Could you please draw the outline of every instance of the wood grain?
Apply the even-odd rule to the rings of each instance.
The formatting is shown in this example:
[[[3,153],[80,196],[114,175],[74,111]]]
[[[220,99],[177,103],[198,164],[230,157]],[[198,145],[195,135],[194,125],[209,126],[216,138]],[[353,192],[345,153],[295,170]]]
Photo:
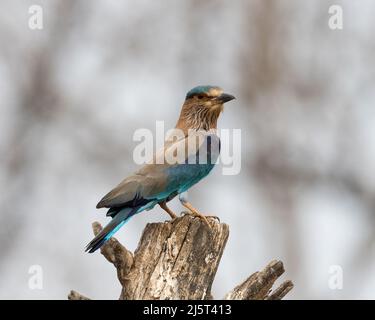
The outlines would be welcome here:
[[[151,223],[146,225],[137,248],[133,254],[124,247],[117,239],[113,238],[101,248],[101,252],[105,258],[115,266],[122,288],[120,299],[131,300],[135,299],[164,300],[207,300],[212,299],[211,289],[229,234],[229,227],[214,217],[207,217],[210,228],[200,219],[187,214],[173,220],[160,223]],[[225,299],[262,299],[271,300],[282,299],[293,287],[292,281],[286,281],[273,291],[271,289],[275,282],[284,272],[283,262],[273,260],[261,271],[253,274],[227,294]],[[89,299],[75,291],[70,291],[69,300],[76,300]],[[94,234],[99,233],[102,227],[96,221],[93,225]]]

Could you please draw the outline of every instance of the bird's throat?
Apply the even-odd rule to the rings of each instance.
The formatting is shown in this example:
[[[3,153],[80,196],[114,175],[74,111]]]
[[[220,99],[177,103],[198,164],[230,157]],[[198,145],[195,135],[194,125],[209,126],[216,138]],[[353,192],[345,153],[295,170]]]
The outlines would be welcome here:
[[[212,129],[217,129],[217,122],[220,115],[223,110],[223,105],[217,105],[209,108],[196,106],[183,106],[179,119],[177,123],[176,128],[182,130],[186,133],[190,130],[203,130],[208,131]]]

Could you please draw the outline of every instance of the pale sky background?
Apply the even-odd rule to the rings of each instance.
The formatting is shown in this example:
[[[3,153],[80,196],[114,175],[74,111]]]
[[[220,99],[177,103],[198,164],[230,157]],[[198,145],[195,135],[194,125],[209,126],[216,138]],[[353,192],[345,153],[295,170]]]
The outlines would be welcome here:
[[[370,0],[344,1],[258,0],[174,1],[58,0],[22,1],[0,0],[0,299],[65,299],[71,288],[95,299],[116,299],[121,293],[115,270],[100,254],[86,255],[83,248],[92,237],[91,223],[96,220],[106,224],[105,210],[94,209],[99,199],[136,167],[132,160],[132,152],[136,144],[132,139],[134,131],[140,128],[155,129],[155,120],[164,120],[167,128],[174,126],[187,91],[198,84],[217,84],[238,98],[227,107],[219,122],[220,128],[242,129],[242,170],[238,176],[222,176],[220,167],[190,192],[190,200],[203,212],[216,215],[230,226],[230,237],[213,288],[214,297],[219,298],[252,273],[262,268],[273,259],[281,259],[287,269],[283,279],[290,279],[296,284],[288,299],[375,299],[375,293],[375,110],[374,106],[375,2]],[[134,251],[146,222],[164,221],[168,217],[157,208],[133,218],[116,236],[129,249]],[[341,4],[344,12],[344,30],[330,30],[328,9],[331,4]],[[29,7],[33,4],[43,5],[44,30],[29,30]],[[33,265],[41,265],[43,272],[43,290],[30,290],[28,269]],[[343,290],[331,290],[328,285],[330,267],[338,265],[343,269]],[[177,211],[182,209],[176,199],[171,206]]]

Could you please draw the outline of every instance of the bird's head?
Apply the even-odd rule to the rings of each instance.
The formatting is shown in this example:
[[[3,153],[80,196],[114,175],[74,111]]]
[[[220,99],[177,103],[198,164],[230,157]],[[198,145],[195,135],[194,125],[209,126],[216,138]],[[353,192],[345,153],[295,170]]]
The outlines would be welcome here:
[[[189,129],[205,130],[216,129],[217,125],[217,120],[223,109],[225,103],[235,99],[234,95],[226,94],[220,87],[207,85],[205,86],[198,86],[192,89],[187,93],[185,101],[182,108],[179,120],[176,127],[184,130]]]

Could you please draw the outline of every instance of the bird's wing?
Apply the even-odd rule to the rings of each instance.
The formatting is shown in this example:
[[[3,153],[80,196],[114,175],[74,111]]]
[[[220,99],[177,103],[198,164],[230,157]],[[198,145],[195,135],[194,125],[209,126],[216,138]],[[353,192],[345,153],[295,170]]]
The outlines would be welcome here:
[[[185,189],[198,181],[206,175],[211,170],[213,165],[209,163],[205,165],[194,164],[198,157],[207,154],[207,138],[210,137],[209,140],[210,149],[218,149],[219,139],[215,134],[209,133],[196,133],[172,143],[167,143],[165,148],[161,152],[157,152],[152,162],[144,166],[133,175],[125,179],[115,188],[111,191],[98,203],[97,208],[108,207],[121,207],[127,205],[131,206],[142,205],[146,202],[152,200],[162,200],[174,193]],[[214,156],[214,163],[218,156]]]
[[[103,199],[98,203],[97,208],[108,207],[106,208],[115,207],[121,207],[127,205],[131,206],[142,205],[150,200],[156,199],[158,194],[165,188],[165,180],[159,167],[155,165],[147,164],[141,170],[125,179],[116,187],[103,197]]]

